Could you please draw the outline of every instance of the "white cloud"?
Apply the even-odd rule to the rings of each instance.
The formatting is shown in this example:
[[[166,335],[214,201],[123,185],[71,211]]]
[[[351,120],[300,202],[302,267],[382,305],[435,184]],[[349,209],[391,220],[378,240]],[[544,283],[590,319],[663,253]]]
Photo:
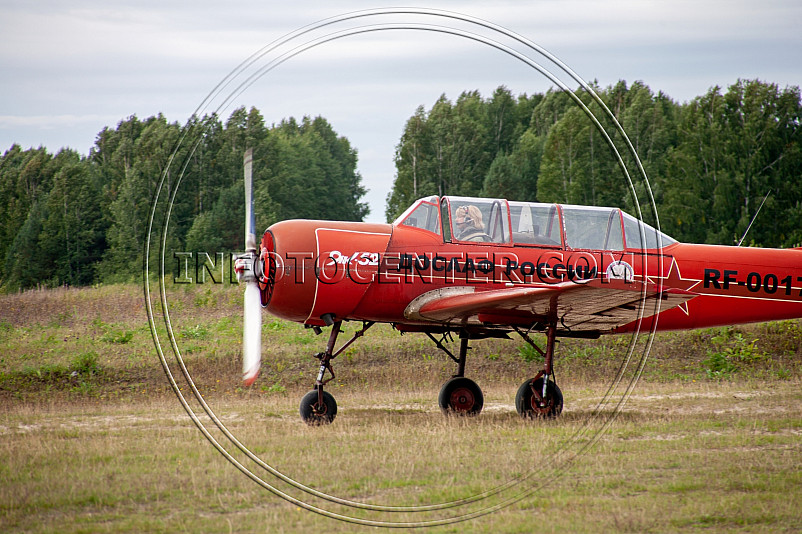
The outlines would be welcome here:
[[[143,118],[163,111],[169,120],[183,122],[216,84],[243,60],[278,37],[323,18],[368,7],[394,5],[396,0],[288,3],[284,0],[165,2],[36,1],[6,0],[0,22],[0,149],[13,143],[88,148],[99,130],[133,114]],[[647,1],[540,0],[531,4],[518,1],[440,0],[426,5],[470,14],[505,27],[545,47],[585,78],[606,85],[621,79],[645,81],[654,91],[663,90],[677,100],[688,100],[715,84],[726,86],[740,77],[756,77],[786,85],[802,84],[802,65],[796,56],[802,45],[798,24],[802,17],[802,3],[791,0],[711,0]],[[394,169],[392,156],[405,120],[418,104],[428,108],[442,91],[455,99],[461,90],[480,89],[484,94],[504,83],[515,93],[544,91],[550,84],[512,59],[468,40],[422,32],[386,31],[344,38],[303,53],[258,82],[231,105],[257,105],[270,123],[289,115],[325,115],[338,132],[349,137],[360,152],[360,167],[370,188],[374,220],[381,220]],[[394,21],[439,24],[479,31],[476,27],[442,19],[412,15],[366,19],[329,28],[318,35],[357,25]]]
[[[108,115],[98,115],[96,114],[84,115],[62,114],[64,115],[27,115],[23,116],[5,115],[0,115],[0,129],[7,129],[30,128],[49,130],[53,130],[61,128],[68,128],[89,123],[101,123],[105,121],[109,122],[110,126],[118,121],[121,118]]]

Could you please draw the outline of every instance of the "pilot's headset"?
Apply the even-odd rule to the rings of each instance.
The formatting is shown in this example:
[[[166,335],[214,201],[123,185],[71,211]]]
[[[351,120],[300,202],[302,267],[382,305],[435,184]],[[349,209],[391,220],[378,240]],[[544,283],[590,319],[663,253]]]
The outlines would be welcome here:
[[[474,205],[470,205],[466,206],[461,206],[457,211],[457,216],[461,215],[460,210],[462,210],[462,214],[464,218],[465,222],[478,229],[483,229],[483,225],[482,214],[478,207]]]

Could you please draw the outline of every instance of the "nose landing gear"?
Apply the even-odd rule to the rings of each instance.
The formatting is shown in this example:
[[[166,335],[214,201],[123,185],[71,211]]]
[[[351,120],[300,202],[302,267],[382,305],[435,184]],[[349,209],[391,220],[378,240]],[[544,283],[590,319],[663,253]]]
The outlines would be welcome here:
[[[337,404],[334,397],[328,392],[321,389],[310,390],[302,399],[300,405],[300,414],[303,421],[310,425],[330,424],[334,419],[337,412]]]
[[[342,321],[335,321],[333,315],[327,314],[323,319],[332,326],[325,352],[319,353],[314,356],[320,360],[319,369],[314,388],[302,398],[299,410],[302,420],[310,425],[329,424],[334,420],[337,412],[337,404],[333,396],[328,392],[324,390],[324,386],[336,377],[330,362],[346,349],[369,328],[375,323],[371,322],[363,322],[363,328],[355,332],[351,339],[334,353],[334,348],[337,338],[341,331]],[[326,370],[332,376],[325,378]]]

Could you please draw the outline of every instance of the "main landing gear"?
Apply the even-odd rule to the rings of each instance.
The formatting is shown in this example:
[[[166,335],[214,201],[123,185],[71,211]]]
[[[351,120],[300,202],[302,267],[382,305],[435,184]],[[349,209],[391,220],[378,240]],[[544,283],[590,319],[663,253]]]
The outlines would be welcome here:
[[[546,328],[546,351],[539,348],[525,332],[515,327],[518,334],[544,357],[544,368],[534,377],[527,380],[519,387],[515,399],[516,410],[523,418],[553,418],[559,416],[563,408],[563,396],[554,379],[553,365],[554,349],[556,338],[556,321],[551,321]],[[451,338],[451,330],[443,331],[439,340],[430,332],[425,332],[430,339],[457,364],[457,373],[442,386],[438,398],[438,404],[445,415],[478,415],[484,406],[484,398],[481,388],[472,380],[464,376],[469,340],[486,337],[491,334],[461,329],[459,333],[459,354],[455,357],[443,343]],[[322,318],[332,328],[325,351],[317,354],[320,364],[314,388],[302,398],[299,411],[302,419],[309,425],[330,424],[337,414],[337,404],[334,397],[323,387],[335,378],[331,362],[372,326],[374,322],[364,322],[362,328],[354,333],[350,340],[336,351],[334,349],[337,338],[341,332],[341,323],[328,314]],[[326,378],[327,371],[330,376]]]
[[[552,320],[546,328],[547,343],[545,351],[536,345],[525,331],[515,328],[520,336],[544,357],[544,368],[536,376],[525,381],[519,388],[515,400],[516,410],[523,418],[551,418],[559,416],[563,408],[563,396],[554,379],[553,364],[554,348],[556,341],[556,320]],[[474,415],[481,413],[484,402],[482,391],[476,383],[464,376],[466,358],[470,333],[463,329],[460,333],[460,356],[456,357],[442,344],[451,333],[446,332],[439,341],[432,334],[427,332],[427,336],[458,365],[457,374],[445,383],[440,392],[438,400],[441,409],[445,414]]]
[[[515,400],[516,410],[523,418],[551,418],[559,416],[563,408],[563,396],[560,389],[554,380],[553,365],[554,348],[556,337],[556,322],[552,321],[546,328],[546,351],[542,350],[532,341],[527,332],[515,329],[523,339],[539,352],[544,358],[544,368],[534,377],[524,382],[519,388]]]
[[[439,349],[446,353],[459,366],[456,374],[442,386],[438,398],[438,404],[445,415],[476,415],[481,412],[484,402],[483,394],[479,386],[472,380],[464,376],[467,352],[469,348],[469,333],[463,329],[460,333],[460,345],[459,356],[455,357],[442,343],[450,333],[446,332],[439,341],[430,333],[425,333],[436,345]]]

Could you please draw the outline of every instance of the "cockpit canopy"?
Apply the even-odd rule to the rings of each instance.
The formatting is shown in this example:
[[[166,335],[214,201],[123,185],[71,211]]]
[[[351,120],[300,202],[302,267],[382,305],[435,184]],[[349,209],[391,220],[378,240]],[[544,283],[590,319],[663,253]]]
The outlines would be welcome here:
[[[628,249],[656,249],[676,243],[674,239],[616,208],[508,201],[504,199],[494,199],[448,196],[440,197],[432,196],[418,200],[392,224],[416,228],[441,236],[444,242],[465,242],[580,249],[620,251]]]

